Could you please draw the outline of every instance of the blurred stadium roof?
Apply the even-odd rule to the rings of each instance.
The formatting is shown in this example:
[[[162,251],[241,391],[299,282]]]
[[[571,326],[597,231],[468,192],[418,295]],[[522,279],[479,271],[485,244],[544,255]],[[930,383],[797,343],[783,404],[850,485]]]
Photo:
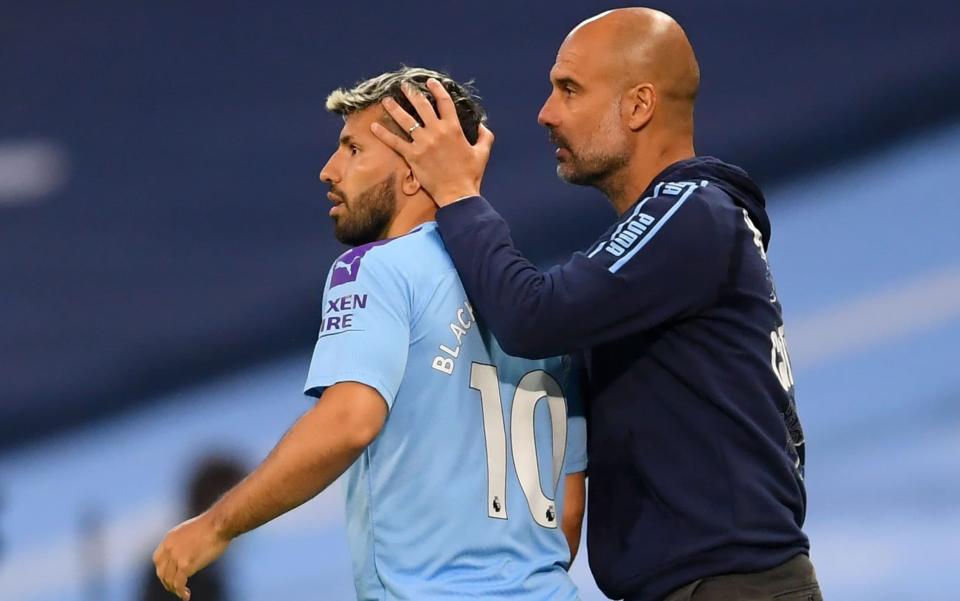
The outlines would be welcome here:
[[[340,246],[332,239],[317,173],[334,144],[339,122],[322,111],[328,91],[404,63],[446,68],[457,78],[475,78],[498,138],[484,191],[513,223],[519,244],[542,261],[585,246],[612,215],[598,195],[557,183],[545,134],[534,120],[548,89],[547,73],[565,32],[582,19],[618,4],[587,2],[390,3],[368,10],[296,0],[279,4],[157,3],[147,6],[111,0],[91,5],[49,2],[6,3],[0,23],[0,373],[0,447],[15,445],[75,422],[146,400],[152,394],[282,353],[309,349],[316,335],[323,278]],[[743,165],[764,183],[802,173],[956,116],[960,94],[960,3],[953,1],[860,3],[853,0],[789,5],[757,1],[657,2],[686,27],[700,59],[703,77],[697,124],[697,150]]]

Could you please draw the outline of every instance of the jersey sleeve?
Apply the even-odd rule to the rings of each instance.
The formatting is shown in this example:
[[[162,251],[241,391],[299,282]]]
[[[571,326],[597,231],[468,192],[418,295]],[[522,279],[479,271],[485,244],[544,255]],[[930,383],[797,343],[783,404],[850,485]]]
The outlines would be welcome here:
[[[653,194],[638,203],[586,253],[577,253],[565,263],[542,272],[515,249],[506,223],[481,196],[469,198],[440,209],[437,214],[439,230],[466,290],[482,317],[509,355],[536,358],[565,354],[650,329],[708,305],[716,298],[729,261],[729,244],[723,243],[724,232],[709,204],[709,195],[723,192],[705,182],[659,183]]]
[[[401,273],[384,260],[383,255],[366,254],[361,246],[338,258],[329,274],[323,297],[322,321],[305,386],[305,394],[319,398],[325,388],[344,381],[363,383],[377,390],[391,408],[406,368],[410,336],[410,299],[409,288]]]
[[[583,402],[582,379],[579,366],[565,358],[564,363],[567,367],[564,374],[564,383],[563,387],[567,402],[567,434],[564,467],[564,473],[569,474],[587,471],[588,464],[587,451],[587,437],[585,407]]]

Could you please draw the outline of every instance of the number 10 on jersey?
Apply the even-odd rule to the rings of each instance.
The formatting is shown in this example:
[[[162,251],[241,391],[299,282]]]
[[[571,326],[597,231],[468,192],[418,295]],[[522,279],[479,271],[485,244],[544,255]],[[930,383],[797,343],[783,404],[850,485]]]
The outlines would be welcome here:
[[[567,406],[561,387],[554,378],[541,369],[526,373],[518,382],[511,406],[510,429],[511,451],[518,480],[534,520],[544,528],[557,528],[555,501],[566,446],[567,428]],[[507,520],[508,514],[506,493],[507,483],[507,437],[497,367],[474,362],[471,367],[470,387],[480,393],[486,447],[488,480],[488,517]],[[534,415],[538,402],[545,397],[548,404],[552,433],[552,473],[550,497],[544,494],[540,482],[540,471],[537,456]]]

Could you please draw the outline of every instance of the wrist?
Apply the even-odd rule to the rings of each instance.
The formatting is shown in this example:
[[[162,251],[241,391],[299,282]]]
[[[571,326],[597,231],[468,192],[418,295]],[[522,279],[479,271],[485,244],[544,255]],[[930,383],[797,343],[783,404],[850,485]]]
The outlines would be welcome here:
[[[475,188],[465,188],[452,189],[439,192],[433,196],[435,204],[441,208],[449,205],[468,197],[480,196],[479,190]]]
[[[225,541],[229,541],[236,537],[239,533],[232,527],[223,511],[219,511],[217,505],[215,505],[199,517],[206,522],[207,528],[211,531],[216,538]]]

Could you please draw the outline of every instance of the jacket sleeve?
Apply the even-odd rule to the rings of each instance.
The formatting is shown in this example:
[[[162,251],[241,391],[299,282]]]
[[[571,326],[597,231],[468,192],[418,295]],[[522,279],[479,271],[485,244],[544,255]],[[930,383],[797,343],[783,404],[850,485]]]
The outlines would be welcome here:
[[[480,316],[508,354],[536,358],[568,353],[653,328],[696,311],[714,301],[727,270],[729,253],[716,212],[710,210],[707,195],[720,192],[705,182],[685,182],[676,184],[658,184],[652,195],[642,200],[585,253],[575,253],[566,263],[542,272],[515,249],[506,222],[482,197],[471,197],[438,210],[437,220],[442,239]]]

